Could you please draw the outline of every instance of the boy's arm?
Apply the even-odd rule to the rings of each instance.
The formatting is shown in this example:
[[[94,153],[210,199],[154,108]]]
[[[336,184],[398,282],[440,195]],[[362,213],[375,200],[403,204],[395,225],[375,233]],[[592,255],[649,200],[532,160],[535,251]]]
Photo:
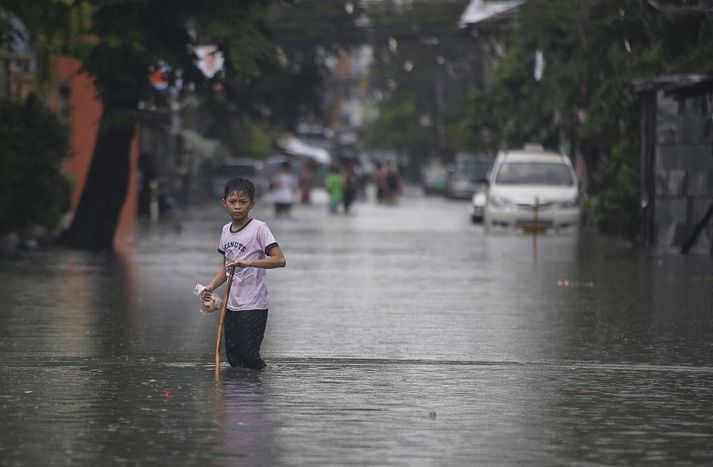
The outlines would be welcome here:
[[[212,292],[226,281],[225,262],[224,258],[224,262],[220,269],[211,281],[205,288],[201,296],[202,300],[206,300],[210,298],[210,293]]]
[[[253,267],[269,269],[286,267],[286,260],[284,255],[279,246],[272,246],[267,253],[267,257],[262,259],[248,260],[241,259],[239,258],[228,264],[228,267],[235,265],[239,267]]]

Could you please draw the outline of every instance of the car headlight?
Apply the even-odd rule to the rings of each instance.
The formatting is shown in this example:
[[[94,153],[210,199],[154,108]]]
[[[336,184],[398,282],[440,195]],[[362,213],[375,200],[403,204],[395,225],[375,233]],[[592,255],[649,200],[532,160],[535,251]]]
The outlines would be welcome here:
[[[558,202],[558,207],[563,209],[567,209],[576,208],[579,206],[579,201],[577,197],[571,199],[563,201],[559,203]]]
[[[482,191],[478,191],[473,195],[472,202],[474,206],[478,207],[482,207],[486,205],[487,201],[487,197],[486,193]]]
[[[489,201],[492,206],[496,208],[505,208],[510,207],[512,203],[507,199],[501,196],[490,196]]]

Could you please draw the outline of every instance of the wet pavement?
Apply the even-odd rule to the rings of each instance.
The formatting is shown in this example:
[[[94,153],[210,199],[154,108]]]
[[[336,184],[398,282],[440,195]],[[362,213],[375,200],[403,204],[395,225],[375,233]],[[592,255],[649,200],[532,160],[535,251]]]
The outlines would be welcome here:
[[[413,194],[394,207],[361,202],[352,216],[328,216],[324,205],[296,206],[291,219],[275,219],[265,202],[254,213],[269,223],[288,260],[287,269],[268,271],[271,310],[262,354],[274,367],[263,374],[223,367],[217,382],[212,368],[217,316],[202,316],[192,292],[196,282],[208,283],[222,260],[216,251],[219,229],[227,220],[218,203],[192,207],[183,214],[180,231],[170,221],[156,227],[142,226],[138,245],[119,254],[92,254],[62,249],[31,252],[20,258],[0,259],[0,290],[4,302],[0,319],[0,465],[546,465],[703,465],[713,463],[713,270],[710,259],[646,253],[591,233],[537,238],[518,235],[486,235],[481,226],[472,225],[464,203]]]

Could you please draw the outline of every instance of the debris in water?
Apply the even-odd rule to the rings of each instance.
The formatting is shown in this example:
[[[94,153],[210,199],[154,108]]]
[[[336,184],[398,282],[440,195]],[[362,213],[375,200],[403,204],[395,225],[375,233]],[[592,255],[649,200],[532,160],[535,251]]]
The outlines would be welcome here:
[[[172,393],[170,391],[166,391],[163,393],[163,397],[166,398],[170,398],[172,397]]]
[[[558,286],[563,287],[594,287],[594,283],[589,281],[572,281],[564,279],[560,279],[557,283]]]
[[[435,419],[437,415],[436,411],[432,411],[430,412],[429,413],[429,418],[434,419]]]

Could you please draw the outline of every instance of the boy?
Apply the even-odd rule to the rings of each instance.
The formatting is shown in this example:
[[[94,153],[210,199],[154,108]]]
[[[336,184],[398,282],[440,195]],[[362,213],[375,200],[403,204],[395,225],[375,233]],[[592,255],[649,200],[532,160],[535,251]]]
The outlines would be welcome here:
[[[236,265],[235,273],[229,295],[224,325],[225,350],[229,364],[233,367],[239,367],[261,370],[266,368],[267,364],[261,359],[259,351],[264,335],[268,311],[268,296],[265,280],[265,269],[285,267],[286,261],[284,255],[267,225],[263,222],[249,217],[250,210],[255,206],[255,187],[251,181],[241,178],[234,178],[227,182],[224,190],[223,205],[232,220],[223,227],[218,250],[224,257],[223,265],[203,292],[202,299],[208,299],[212,291],[226,281],[228,272],[231,266]]]

